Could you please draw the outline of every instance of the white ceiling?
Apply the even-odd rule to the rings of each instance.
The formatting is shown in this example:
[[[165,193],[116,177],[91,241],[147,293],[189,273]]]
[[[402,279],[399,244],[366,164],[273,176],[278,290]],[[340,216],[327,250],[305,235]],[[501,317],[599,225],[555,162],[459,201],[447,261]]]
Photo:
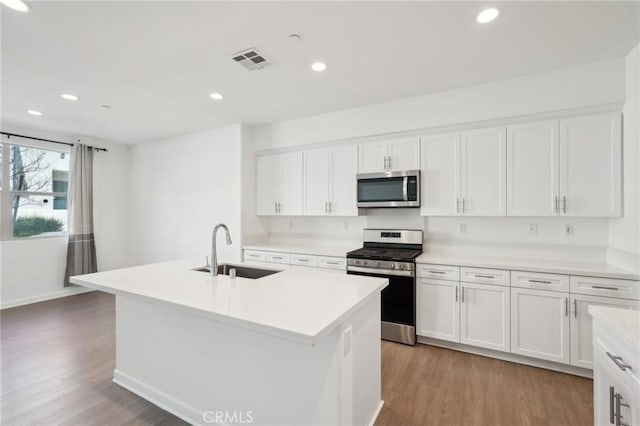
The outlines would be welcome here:
[[[610,58],[623,56],[638,42],[639,2],[495,2],[502,14],[493,24],[477,25],[475,15],[487,5],[483,2],[256,2],[31,2],[31,13],[21,14],[2,7],[2,57],[1,70],[3,122],[17,125],[74,133],[128,143],[134,143],[211,128],[234,122],[265,123],[381,102]],[[231,54],[247,47],[256,47],[276,65],[251,73],[232,61]],[[327,62],[329,69],[321,75],[310,70],[310,64],[317,59]],[[68,92],[80,96],[79,102],[67,102],[58,96]],[[216,103],[207,96],[217,90],[226,98]],[[298,43],[288,40],[289,33],[300,33],[304,39]],[[39,118],[24,113],[28,109],[39,109],[45,114]],[[102,103],[113,107],[109,110],[102,108]]]

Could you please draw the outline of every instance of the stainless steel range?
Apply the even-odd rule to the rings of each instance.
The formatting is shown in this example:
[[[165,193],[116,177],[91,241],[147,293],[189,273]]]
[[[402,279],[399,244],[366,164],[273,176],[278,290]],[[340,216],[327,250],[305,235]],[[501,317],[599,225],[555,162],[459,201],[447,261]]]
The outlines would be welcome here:
[[[347,274],[383,277],[389,279],[389,284],[382,292],[382,322],[381,331],[383,339],[411,345],[415,345],[416,337],[415,331],[416,321],[416,299],[415,260],[422,252],[422,230],[364,229],[364,243],[362,248],[347,253]]]

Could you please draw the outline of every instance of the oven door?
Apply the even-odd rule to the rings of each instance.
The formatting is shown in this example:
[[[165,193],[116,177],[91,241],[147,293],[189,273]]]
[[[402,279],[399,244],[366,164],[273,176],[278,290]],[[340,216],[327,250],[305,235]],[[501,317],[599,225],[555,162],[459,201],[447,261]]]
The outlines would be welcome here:
[[[382,326],[381,330],[383,339],[411,345],[415,344],[416,337],[415,333],[416,317],[416,288],[415,277],[372,273],[373,272],[347,271],[347,274],[370,276],[385,278],[389,280],[389,285],[381,292],[381,314]]]

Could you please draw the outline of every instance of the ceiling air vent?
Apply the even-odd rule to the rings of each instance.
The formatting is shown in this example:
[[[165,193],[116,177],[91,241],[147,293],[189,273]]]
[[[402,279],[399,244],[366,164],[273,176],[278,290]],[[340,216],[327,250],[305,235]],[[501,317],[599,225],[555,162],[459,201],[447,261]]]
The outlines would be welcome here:
[[[235,53],[232,58],[235,61],[250,71],[262,69],[272,64],[262,55],[255,48],[251,48]]]

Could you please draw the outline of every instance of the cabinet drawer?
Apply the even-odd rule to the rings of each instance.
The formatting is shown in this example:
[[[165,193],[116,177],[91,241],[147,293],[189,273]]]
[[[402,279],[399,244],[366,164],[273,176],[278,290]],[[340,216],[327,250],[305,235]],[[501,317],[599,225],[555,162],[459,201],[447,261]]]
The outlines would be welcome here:
[[[570,284],[569,276],[565,275],[542,273],[519,271],[511,271],[511,286],[513,287],[528,288],[564,292],[569,292]]]
[[[295,265],[309,267],[318,267],[318,257],[312,255],[294,254],[291,257],[292,260],[290,264]]]
[[[266,255],[267,262],[273,263],[284,264],[291,264],[291,256],[289,253],[271,252],[267,252]]]
[[[616,279],[576,276],[570,276],[570,292],[577,294],[594,295],[636,300],[640,300],[640,281],[636,281]]]
[[[264,251],[250,250],[244,250],[244,260],[246,261],[259,262],[265,262],[266,260],[266,256]]]
[[[346,258],[342,257],[319,257],[319,266],[320,268],[340,270],[346,270]]]
[[[443,265],[431,264],[417,264],[417,276],[423,278],[429,278],[454,281],[459,281],[460,275],[460,267],[456,266]]]
[[[478,268],[460,267],[460,281],[470,283],[488,284],[504,286],[510,286],[510,271],[498,269]]]

